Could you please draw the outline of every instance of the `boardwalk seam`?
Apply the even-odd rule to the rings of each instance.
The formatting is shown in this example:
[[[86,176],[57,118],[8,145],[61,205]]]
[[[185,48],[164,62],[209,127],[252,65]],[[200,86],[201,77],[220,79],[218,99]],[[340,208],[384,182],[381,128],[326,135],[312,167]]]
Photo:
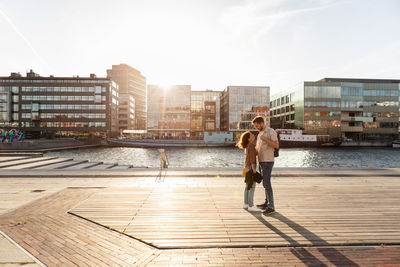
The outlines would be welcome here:
[[[155,187],[153,187],[152,191],[149,192],[147,197],[142,203],[139,209],[138,208],[136,212],[132,217],[132,219],[124,229],[122,232],[125,233],[126,230],[132,222],[137,214],[138,214],[139,211],[147,200],[150,198],[151,194],[155,191]],[[142,240],[141,242],[143,242]],[[145,241],[144,243],[146,243]]]
[[[162,252],[161,250],[157,249],[154,250],[150,252],[145,256],[143,260],[140,261],[136,264],[139,266],[145,266],[150,263],[159,256]]]
[[[22,247],[6,234],[2,231],[0,229],[0,235],[2,235],[10,242],[20,250],[24,252],[27,255],[34,261],[39,265],[43,267],[46,267],[46,265],[44,264],[30,253]]]
[[[153,249],[159,249],[158,247],[150,243],[148,243],[142,240],[130,235],[107,226],[106,226],[94,221],[81,216],[70,211],[69,211],[66,213],[79,218],[89,222],[97,225],[103,228],[123,235],[133,239]]]

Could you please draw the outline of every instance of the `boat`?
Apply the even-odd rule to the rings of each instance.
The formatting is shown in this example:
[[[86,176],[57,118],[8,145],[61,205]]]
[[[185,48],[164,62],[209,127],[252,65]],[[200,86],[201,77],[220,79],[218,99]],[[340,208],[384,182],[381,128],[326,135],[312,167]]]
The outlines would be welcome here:
[[[340,139],[333,139],[328,135],[317,135],[303,134],[303,131],[298,129],[276,129],[275,132],[279,133],[280,141],[280,148],[304,147],[333,147],[338,146],[342,143]]]
[[[395,148],[400,148],[400,140],[394,140],[392,143],[392,147]]]
[[[206,147],[206,148],[211,147],[234,147],[236,143],[231,141],[225,142],[207,142],[203,140],[180,140],[158,139],[139,139],[117,138],[108,138],[107,142],[109,146],[129,147],[144,148],[162,148],[185,147],[195,147],[199,148]]]

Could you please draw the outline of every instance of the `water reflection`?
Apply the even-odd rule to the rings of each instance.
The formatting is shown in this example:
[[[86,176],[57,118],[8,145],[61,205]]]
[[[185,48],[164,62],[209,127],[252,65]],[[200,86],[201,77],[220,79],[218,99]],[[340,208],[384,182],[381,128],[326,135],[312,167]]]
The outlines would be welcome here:
[[[276,158],[275,167],[310,167],[323,168],[338,167],[365,168],[369,165],[374,168],[390,168],[399,167],[400,150],[389,148],[295,148],[291,149],[281,149],[280,153],[280,157]],[[236,148],[172,148],[166,150],[169,161],[171,167],[242,167],[244,159],[244,151]],[[77,159],[85,159],[91,161],[101,161],[105,163],[109,163],[130,164],[136,167],[159,167],[159,153],[157,149],[127,148],[98,148],[96,149],[87,149],[51,152],[46,155],[72,158]]]

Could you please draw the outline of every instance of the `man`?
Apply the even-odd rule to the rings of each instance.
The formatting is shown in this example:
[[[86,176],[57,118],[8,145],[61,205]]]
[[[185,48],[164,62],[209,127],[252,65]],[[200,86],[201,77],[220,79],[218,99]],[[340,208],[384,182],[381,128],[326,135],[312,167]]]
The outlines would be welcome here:
[[[271,174],[274,163],[274,148],[279,148],[279,144],[276,132],[271,128],[265,126],[264,120],[262,116],[258,116],[253,119],[252,123],[259,132],[257,139],[256,149],[258,153],[258,160],[262,171],[263,181],[263,185],[265,189],[265,194],[266,196],[265,203],[256,206],[259,208],[265,210],[263,214],[270,214],[275,212],[273,193],[271,183]]]

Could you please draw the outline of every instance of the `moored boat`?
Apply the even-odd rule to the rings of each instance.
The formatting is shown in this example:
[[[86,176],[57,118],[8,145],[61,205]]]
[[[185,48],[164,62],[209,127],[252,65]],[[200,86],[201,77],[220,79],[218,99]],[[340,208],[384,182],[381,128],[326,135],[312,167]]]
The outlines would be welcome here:
[[[400,148],[400,140],[394,140],[392,143],[392,147],[395,148]]]
[[[342,143],[339,139],[337,140],[332,139],[329,135],[315,135],[303,134],[302,130],[294,129],[276,129],[276,132],[279,133],[280,139],[280,148],[303,147],[324,147],[338,146]]]
[[[234,147],[236,142],[206,142],[202,140],[179,140],[157,139],[125,139],[109,138],[107,141],[110,146],[136,147],[139,148],[155,148],[178,147]]]

